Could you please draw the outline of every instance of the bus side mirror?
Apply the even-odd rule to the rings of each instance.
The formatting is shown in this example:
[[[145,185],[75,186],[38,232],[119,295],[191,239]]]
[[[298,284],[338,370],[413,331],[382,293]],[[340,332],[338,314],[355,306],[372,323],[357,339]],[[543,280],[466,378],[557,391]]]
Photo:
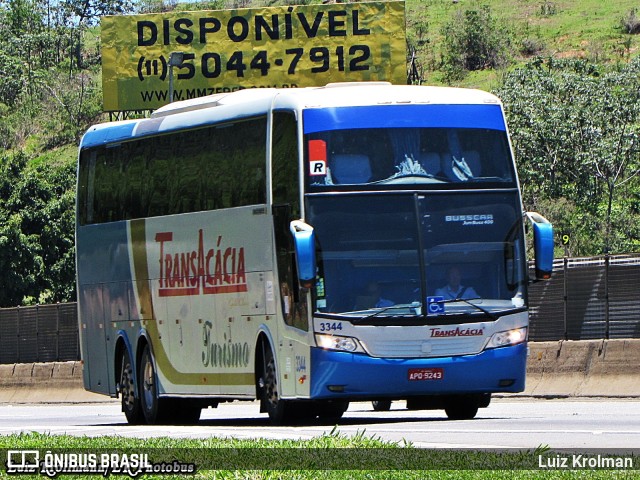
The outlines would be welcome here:
[[[290,230],[293,236],[296,262],[299,282],[301,287],[306,288],[310,288],[314,285],[316,276],[315,236],[313,227],[300,220],[295,220],[290,223]]]
[[[535,276],[536,280],[545,280],[551,278],[553,268],[554,250],[553,228],[551,223],[541,215],[535,212],[527,212],[527,216],[533,227],[535,263]]]

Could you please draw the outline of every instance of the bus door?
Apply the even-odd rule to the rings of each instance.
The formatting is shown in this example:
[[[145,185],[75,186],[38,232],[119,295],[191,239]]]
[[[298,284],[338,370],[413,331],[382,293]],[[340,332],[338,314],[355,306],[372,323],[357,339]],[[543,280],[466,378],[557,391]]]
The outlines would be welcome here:
[[[282,390],[283,395],[309,395],[308,378],[309,349],[308,345],[309,323],[308,293],[300,288],[296,271],[293,241],[289,228],[291,220],[290,205],[274,205],[273,210],[276,250],[281,318],[282,323],[279,327],[280,339],[277,346],[281,372]]]
[[[299,153],[298,149],[296,116],[291,112],[274,112],[272,130],[272,207],[277,267],[277,289],[276,298],[280,299],[279,338],[276,346],[280,372],[280,378],[283,396],[309,396],[309,340],[310,310],[308,305],[309,293],[299,287],[296,269],[293,239],[290,229],[290,221],[300,219]]]

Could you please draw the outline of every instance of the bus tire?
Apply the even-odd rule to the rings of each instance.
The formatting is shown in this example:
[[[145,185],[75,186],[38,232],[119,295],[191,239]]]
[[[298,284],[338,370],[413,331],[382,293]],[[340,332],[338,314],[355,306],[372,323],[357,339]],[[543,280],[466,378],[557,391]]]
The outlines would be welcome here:
[[[145,345],[140,361],[139,380],[139,389],[141,408],[145,419],[148,424],[159,424],[164,423],[164,416],[166,413],[165,403],[159,398],[157,386],[157,377],[149,345]]]
[[[385,411],[389,411],[391,408],[392,401],[390,400],[373,400],[372,403],[373,410],[378,412]]]
[[[123,412],[129,424],[134,425],[144,423],[145,419],[141,407],[140,398],[136,396],[134,368],[127,348],[123,348],[121,363],[120,386],[121,404]]]
[[[461,398],[453,400],[450,404],[445,407],[445,411],[449,420],[469,420],[475,417],[479,408],[478,403],[472,399]]]
[[[322,423],[335,423],[339,421],[349,406],[349,402],[340,400],[331,400],[327,401],[322,401],[317,409],[318,420]]]
[[[265,361],[263,379],[264,377],[264,386],[262,390],[264,405],[271,421],[275,425],[284,425],[294,423],[297,419],[294,410],[296,405],[292,402],[281,399],[278,384],[275,358],[271,349],[267,346],[265,349]]]

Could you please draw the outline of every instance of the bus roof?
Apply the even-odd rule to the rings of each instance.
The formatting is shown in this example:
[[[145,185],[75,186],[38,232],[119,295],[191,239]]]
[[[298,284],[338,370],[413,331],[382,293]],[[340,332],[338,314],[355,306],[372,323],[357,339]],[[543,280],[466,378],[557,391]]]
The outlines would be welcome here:
[[[349,82],[331,84],[321,87],[289,88],[266,88],[246,89],[233,92],[216,94],[168,104],[158,109],[147,119],[138,119],[100,124],[90,127],[81,141],[81,148],[125,141],[136,137],[187,128],[193,128],[219,122],[230,121],[246,117],[266,114],[271,108],[299,110],[315,108],[381,105],[424,104],[494,104],[501,104],[497,97],[481,90],[445,87],[402,85],[392,85],[386,82]]]

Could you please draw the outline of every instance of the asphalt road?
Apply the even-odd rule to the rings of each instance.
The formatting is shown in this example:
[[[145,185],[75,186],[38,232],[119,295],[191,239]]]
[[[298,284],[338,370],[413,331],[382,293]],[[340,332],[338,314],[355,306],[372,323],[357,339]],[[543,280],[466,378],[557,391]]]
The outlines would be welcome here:
[[[404,402],[396,402],[389,412],[374,412],[369,403],[353,403],[339,424],[338,431],[345,435],[360,433],[395,442],[412,442],[415,446],[429,448],[502,448],[533,449],[543,444],[555,449],[640,449],[640,401],[600,399],[578,400],[537,400],[528,399],[494,399],[488,408],[480,410],[476,419],[468,421],[449,421],[442,411],[407,411]],[[199,423],[193,426],[128,426],[118,403],[113,401],[103,403],[63,405],[30,404],[26,405],[0,405],[0,435],[32,431],[83,436],[117,435],[127,437],[154,437],[158,436],[199,438],[212,436],[241,438],[308,439],[332,431],[332,425],[310,425],[291,427],[272,427],[265,413],[260,415],[257,403],[244,403],[222,404],[216,409],[205,409]]]

